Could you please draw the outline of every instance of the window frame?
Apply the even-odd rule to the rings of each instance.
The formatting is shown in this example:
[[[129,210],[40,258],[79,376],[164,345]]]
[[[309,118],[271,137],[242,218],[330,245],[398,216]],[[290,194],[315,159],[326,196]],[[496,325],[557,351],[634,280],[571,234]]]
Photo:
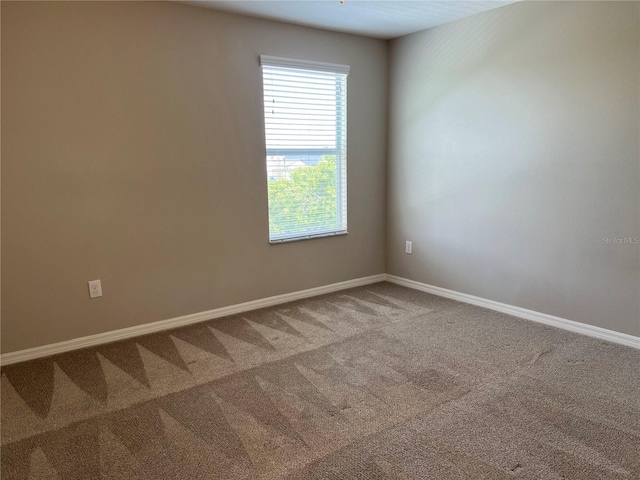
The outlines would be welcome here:
[[[350,66],[345,65],[287,58],[264,55],[260,55],[260,65],[262,69],[262,75],[263,87],[262,91],[264,130],[265,136],[265,172],[268,167],[268,158],[274,156],[301,155],[334,155],[336,159],[336,217],[340,219],[336,229],[301,234],[289,233],[271,237],[271,219],[270,210],[268,221],[269,228],[268,235],[270,244],[277,244],[319,238],[344,235],[348,234],[347,194],[347,82]],[[290,69],[290,70],[318,72],[336,75],[336,92],[339,86],[345,88],[341,95],[341,108],[336,108],[336,135],[335,140],[336,148],[332,149],[320,148],[267,148],[267,122],[264,104],[266,97],[266,86],[264,80],[264,67]],[[267,201],[270,202],[268,190],[269,179],[267,175]]]

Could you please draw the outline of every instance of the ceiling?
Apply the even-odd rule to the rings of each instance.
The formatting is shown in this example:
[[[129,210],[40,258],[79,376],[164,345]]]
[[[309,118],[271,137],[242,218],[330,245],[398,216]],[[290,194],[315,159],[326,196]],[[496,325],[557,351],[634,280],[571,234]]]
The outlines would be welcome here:
[[[325,29],[385,39],[390,39],[446,23],[515,2],[516,0],[346,0],[342,3],[337,0],[185,0],[189,4],[246,15]]]

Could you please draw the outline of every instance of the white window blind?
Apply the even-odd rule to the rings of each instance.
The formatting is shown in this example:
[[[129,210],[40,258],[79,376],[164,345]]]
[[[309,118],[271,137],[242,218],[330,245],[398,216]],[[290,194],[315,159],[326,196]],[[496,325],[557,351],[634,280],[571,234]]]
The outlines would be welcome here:
[[[268,183],[269,221],[269,241],[272,243],[347,233],[346,136],[346,93],[348,66],[303,61],[265,56],[260,56],[263,74],[266,153],[266,164]]]

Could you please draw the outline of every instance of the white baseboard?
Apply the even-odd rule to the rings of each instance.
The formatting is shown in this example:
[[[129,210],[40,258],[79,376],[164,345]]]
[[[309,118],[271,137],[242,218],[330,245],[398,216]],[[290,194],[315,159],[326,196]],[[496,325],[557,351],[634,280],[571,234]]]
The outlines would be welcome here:
[[[132,338],[226,316],[347,289],[379,282],[387,280],[392,283],[496,311],[592,337],[634,348],[640,349],[640,338],[610,330],[573,321],[538,312],[450,290],[387,274],[379,274],[261,299],[141,325],[88,336],[0,355],[0,365],[8,365],[74,350]]]
[[[270,297],[183,316],[93,335],[56,343],[8,353],[0,355],[0,365],[7,365],[79,349],[85,348],[153,333],[226,316],[267,307],[356,287],[384,281],[386,280],[386,274],[378,274],[299,291]]]
[[[470,304],[540,323],[629,347],[640,349],[640,337],[630,335],[570,320],[486,299],[458,292],[387,274],[385,279],[392,283]]]

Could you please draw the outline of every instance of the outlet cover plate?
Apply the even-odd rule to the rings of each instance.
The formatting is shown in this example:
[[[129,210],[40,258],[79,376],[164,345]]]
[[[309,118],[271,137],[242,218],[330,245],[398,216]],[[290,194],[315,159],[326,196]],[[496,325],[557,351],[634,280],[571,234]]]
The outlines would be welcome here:
[[[90,298],[94,298],[101,297],[102,295],[101,281],[99,280],[94,280],[88,282]]]

